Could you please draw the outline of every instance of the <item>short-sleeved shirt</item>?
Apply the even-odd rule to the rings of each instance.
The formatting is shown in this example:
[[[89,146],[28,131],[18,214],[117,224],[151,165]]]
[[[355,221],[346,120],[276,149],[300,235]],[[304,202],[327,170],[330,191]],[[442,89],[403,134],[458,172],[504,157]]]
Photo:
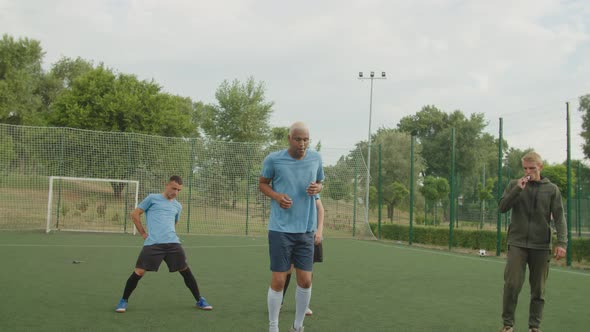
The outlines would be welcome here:
[[[144,246],[156,244],[169,243],[181,243],[175,231],[175,225],[178,221],[182,210],[181,204],[175,199],[169,200],[161,194],[150,194],[137,206],[144,211],[146,215],[146,221],[148,236],[144,242]]]
[[[264,159],[261,176],[271,180],[271,186],[275,192],[286,194],[292,199],[293,203],[289,209],[282,209],[277,201],[271,199],[271,209],[268,227],[269,231],[275,231],[289,233],[302,233],[315,231],[317,227],[317,210],[315,200],[315,195],[311,196],[307,194],[306,189],[312,182],[323,181],[324,175],[321,156],[318,152],[312,150],[308,150],[303,158],[299,160],[292,157],[287,150],[283,150],[271,153]]]

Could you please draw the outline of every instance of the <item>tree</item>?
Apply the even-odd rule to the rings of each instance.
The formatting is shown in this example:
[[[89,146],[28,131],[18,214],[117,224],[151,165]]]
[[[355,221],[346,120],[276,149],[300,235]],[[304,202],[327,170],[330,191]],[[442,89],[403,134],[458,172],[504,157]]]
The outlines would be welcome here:
[[[590,158],[590,93],[580,97],[579,100],[579,112],[583,112],[582,119],[583,120],[582,125],[582,129],[581,135],[584,140],[583,149],[584,154],[586,158]]]
[[[41,64],[44,54],[39,41],[26,38],[20,38],[16,40],[11,36],[4,34],[0,42],[0,122],[5,123],[19,125],[44,125],[43,105],[41,96],[39,91],[43,78],[43,73]]]
[[[571,160],[571,166],[575,173],[575,178],[572,174],[572,178],[573,178],[576,185],[575,187],[579,189],[581,197],[578,196],[577,189],[575,194],[573,195],[577,198],[582,199],[588,191],[590,187],[590,168],[581,161],[583,160]]]
[[[315,146],[315,151],[316,151],[320,152],[322,147],[321,139]]]
[[[419,188],[420,193],[424,196],[426,200],[431,202],[434,206],[433,213],[434,219],[435,224],[436,222],[436,208],[440,201],[448,197],[450,191],[450,187],[448,182],[445,178],[439,177],[429,176],[425,176],[422,187]]]
[[[560,191],[563,198],[567,197],[566,196],[567,190],[567,169],[565,165],[561,165],[545,165],[541,173],[543,177],[547,178],[558,187]],[[575,180],[575,170],[572,170],[572,189],[574,188]]]
[[[371,158],[371,174],[377,175],[379,168],[379,155],[376,150],[381,146],[382,154],[382,179],[383,183],[390,183],[397,182],[405,184],[409,186],[410,171],[411,159],[410,161],[411,151],[411,136],[405,133],[395,129],[385,128],[378,129],[373,138]],[[421,152],[421,144],[415,144],[415,148],[414,173],[417,174],[421,173],[425,167]],[[364,149],[366,152],[366,144]]]
[[[462,112],[458,110],[448,114],[443,112],[434,106],[425,106],[416,115],[403,117],[398,124],[398,129],[407,133],[415,133],[422,146],[423,156],[426,164],[425,175],[448,177],[450,173],[451,139],[451,129],[455,127],[456,141],[456,170],[464,179],[476,174],[477,166],[484,156],[487,161],[493,154],[493,150],[497,151],[497,144],[491,136],[483,133],[486,123],[483,113],[471,114],[468,119]]]
[[[256,82],[252,76],[245,83],[241,83],[237,79],[230,83],[226,80],[222,82],[215,95],[218,104],[204,106],[202,127],[207,136],[215,140],[234,142],[268,142],[270,131],[269,119],[272,112],[273,102],[267,102],[265,99],[265,88],[262,82]]]
[[[409,194],[409,191],[406,186],[398,182],[394,182],[384,187],[383,195],[383,199],[387,204],[387,208],[388,218],[393,222],[394,207],[404,200]]]
[[[39,88],[39,93],[42,100],[43,112],[46,116],[49,112],[53,103],[62,92],[71,88],[73,83],[77,78],[90,71],[94,68],[91,62],[85,60],[79,57],[74,59],[63,57],[54,64],[49,72],[44,75]]]
[[[197,134],[196,125],[193,121],[193,104],[190,99],[161,92],[161,87],[154,82],[140,81],[133,75],[115,73],[101,64],[95,68],[82,74],[72,81],[68,81],[71,87],[59,94],[51,109],[49,120],[49,125],[105,131],[134,132],[172,137],[193,136]]]
[[[363,178],[366,174],[366,170],[359,151],[355,149],[348,154],[341,156],[335,165],[326,166],[324,167],[325,179],[325,186],[322,194],[327,196],[336,201],[336,209],[338,209],[338,202],[342,200],[349,202],[354,197],[355,185],[357,189],[361,186],[359,179]],[[356,194],[360,196],[360,192]]]
[[[436,181],[435,177],[431,176],[426,176],[423,181],[422,185],[419,189],[419,191],[425,199],[426,203],[425,204],[425,215],[426,217],[428,202],[432,202],[431,204],[436,207],[437,196],[438,198],[438,193],[436,187]],[[431,209],[433,210],[433,223],[435,223],[435,209]],[[424,223],[427,224],[427,221],[425,217]]]
[[[449,199],[450,187],[449,183],[447,179],[442,177],[437,177],[436,180],[435,185],[437,193],[437,201],[441,203],[447,207],[448,205],[444,203],[448,203]]]
[[[233,142],[236,148],[241,143],[268,143],[271,131],[269,121],[272,110],[273,103],[265,100],[265,88],[262,82],[257,83],[251,76],[245,83],[235,80],[231,83],[226,80],[222,82],[215,94],[217,104],[202,106],[202,122],[201,126],[206,136],[211,139],[216,141]],[[246,164],[249,155],[260,154],[260,150],[252,151],[248,145],[244,145],[245,150],[241,153],[226,154],[218,161],[218,165],[230,184],[229,188],[232,196],[232,207],[236,208],[239,187],[239,183],[248,175],[235,172],[235,165]],[[279,139],[283,131],[279,129],[272,133],[278,135],[273,138]]]
[[[352,185],[346,182],[342,179],[334,176],[334,180],[332,180],[326,185],[327,189],[328,197],[336,201],[344,200],[346,199],[350,199],[350,193]],[[330,168],[330,170],[327,174],[332,172],[334,168]],[[332,174],[329,175],[332,177]]]
[[[483,113],[475,113],[468,116],[457,110],[447,114],[434,106],[426,106],[414,115],[402,118],[398,124],[398,129],[407,133],[414,133],[422,145],[422,154],[426,166],[423,174],[450,179],[451,151],[451,130],[455,128],[455,148],[456,158],[455,162],[456,176],[458,183],[458,193],[464,197],[465,201],[478,202],[477,187],[484,171],[489,174],[496,174],[498,166],[497,156],[498,146],[498,139],[483,131],[487,124]],[[504,141],[503,146],[505,150],[507,145]]]
[[[288,146],[289,127],[273,127],[270,132],[269,144],[266,150],[266,155],[270,152],[285,148]]]
[[[12,137],[3,131],[0,131],[0,173],[4,173],[9,170],[10,166],[12,162],[15,158],[14,145]]]
[[[329,197],[337,202],[341,200],[348,201],[352,198],[353,194],[355,177],[359,176],[353,171],[354,163],[354,159],[350,156],[342,156],[335,165],[327,166],[324,167],[325,179],[325,191]]]
[[[381,179],[382,183],[389,185],[396,182],[402,184],[407,188],[410,186],[411,146],[411,135],[393,128],[380,128],[373,134],[371,147],[372,151],[371,156],[371,176],[375,185],[378,178],[379,168],[379,155],[376,151],[380,145],[382,151]],[[416,144],[415,149],[414,174],[420,174],[424,169],[424,163],[420,153],[421,149],[420,144]],[[356,144],[356,149],[351,152],[360,155],[367,156],[367,142],[364,141]],[[383,187],[383,201],[392,202],[395,198],[387,195],[393,192],[386,193],[385,184]],[[389,209],[387,213],[393,213]],[[394,208],[389,205],[388,209]],[[395,202],[396,205],[401,202]],[[414,179],[418,179],[417,175]],[[374,198],[370,197],[371,201]]]
[[[53,78],[59,81],[62,88],[71,88],[75,80],[94,69],[92,62],[86,60],[79,57],[72,59],[67,57],[63,57],[55,63],[50,70],[49,75]]]
[[[485,181],[485,186],[481,183],[478,184],[478,197],[480,201],[480,229],[483,229],[485,219],[485,215],[486,201],[490,200],[494,198],[493,194],[495,178],[487,178]]]

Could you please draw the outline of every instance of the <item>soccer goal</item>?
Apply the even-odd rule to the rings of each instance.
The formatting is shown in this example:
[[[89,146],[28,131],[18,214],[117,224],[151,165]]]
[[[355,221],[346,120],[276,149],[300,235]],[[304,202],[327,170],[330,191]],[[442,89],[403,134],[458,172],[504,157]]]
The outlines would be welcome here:
[[[88,232],[99,232],[136,233],[136,229],[129,215],[138,204],[139,182],[131,180],[122,180],[50,176],[47,209],[47,222],[46,233],[57,230]]]

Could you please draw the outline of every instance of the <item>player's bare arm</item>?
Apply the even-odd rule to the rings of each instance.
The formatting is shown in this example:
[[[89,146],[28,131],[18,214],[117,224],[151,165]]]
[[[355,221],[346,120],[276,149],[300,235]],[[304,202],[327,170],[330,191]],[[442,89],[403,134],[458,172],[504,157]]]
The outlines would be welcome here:
[[[314,242],[317,246],[318,245],[323,241],[323,234],[324,214],[325,212],[321,200],[317,199],[319,200],[316,200],[316,204],[318,216],[317,223],[317,230],[315,233]]]
[[[147,233],[141,222],[141,216],[144,212],[145,211],[140,208],[136,208],[130,215],[135,226],[137,230],[141,235],[145,240],[147,237]]]
[[[261,176],[259,179],[259,187],[260,191],[268,197],[277,201],[282,208],[287,209],[291,207],[293,203],[292,199],[288,195],[280,193],[275,192],[270,185],[272,179],[265,178]]]

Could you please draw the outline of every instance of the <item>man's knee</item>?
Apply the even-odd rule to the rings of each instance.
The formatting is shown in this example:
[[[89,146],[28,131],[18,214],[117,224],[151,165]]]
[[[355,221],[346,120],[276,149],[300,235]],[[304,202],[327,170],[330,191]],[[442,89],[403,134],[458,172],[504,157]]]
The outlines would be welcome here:
[[[135,268],[134,273],[141,277],[145,274],[145,270],[140,268]]]
[[[271,283],[271,287],[273,290],[278,292],[283,290],[286,281],[286,277],[289,271],[285,272],[273,272],[272,275]]]
[[[297,282],[298,286],[302,288],[306,288],[306,289],[311,287],[312,284],[311,279],[310,280],[306,280],[299,282],[299,281]]]
[[[297,270],[297,285],[302,288],[310,288],[312,284],[312,273],[307,271],[303,271]]]

